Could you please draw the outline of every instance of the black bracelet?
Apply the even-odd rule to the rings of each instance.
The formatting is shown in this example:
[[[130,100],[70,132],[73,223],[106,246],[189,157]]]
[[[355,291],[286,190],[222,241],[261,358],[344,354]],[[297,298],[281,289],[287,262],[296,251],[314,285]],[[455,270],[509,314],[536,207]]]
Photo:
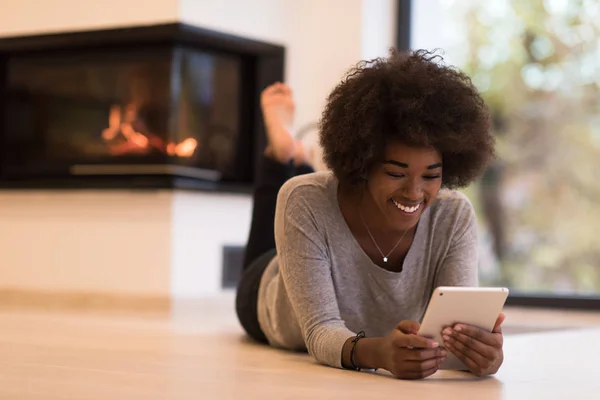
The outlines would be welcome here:
[[[350,362],[352,369],[357,370],[355,371],[360,371],[361,369],[360,367],[356,366],[354,359],[354,354],[356,345],[358,341],[366,336],[364,331],[360,331],[352,341],[352,347],[350,353]]]

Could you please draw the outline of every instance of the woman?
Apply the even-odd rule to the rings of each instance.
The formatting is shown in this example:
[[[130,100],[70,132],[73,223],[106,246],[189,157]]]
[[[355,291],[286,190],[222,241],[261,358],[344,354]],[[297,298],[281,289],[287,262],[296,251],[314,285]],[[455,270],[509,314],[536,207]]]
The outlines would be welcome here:
[[[425,51],[406,53],[393,53],[387,58],[358,64],[330,94],[320,125],[320,140],[329,171],[313,173],[300,143],[291,134],[294,110],[291,90],[280,82],[263,91],[261,102],[269,142],[255,194],[253,216],[242,281],[239,286],[236,305],[241,324],[253,339],[281,348],[308,351],[318,362],[340,368],[362,369],[383,368],[399,378],[424,378],[436,372],[450,350],[476,375],[494,374],[503,362],[501,325],[505,316],[500,315],[492,333],[461,325],[445,329],[443,345],[417,335],[418,327],[433,289],[438,286],[477,286],[477,224],[472,205],[464,195],[451,189],[467,186],[477,178],[495,152],[487,108],[468,78],[457,70],[441,65],[441,58]]]

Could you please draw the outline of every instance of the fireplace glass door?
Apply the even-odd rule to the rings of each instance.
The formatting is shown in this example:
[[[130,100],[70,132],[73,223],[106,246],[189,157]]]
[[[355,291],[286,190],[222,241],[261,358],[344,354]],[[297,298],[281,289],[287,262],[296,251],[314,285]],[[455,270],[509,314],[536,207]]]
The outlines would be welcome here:
[[[7,66],[7,101],[3,155],[5,173],[12,176],[40,176],[72,174],[155,174],[172,173],[208,179],[219,179],[233,171],[236,156],[239,151],[241,88],[241,61],[239,56],[194,50],[183,47],[153,48],[99,50],[39,53],[11,58]]]

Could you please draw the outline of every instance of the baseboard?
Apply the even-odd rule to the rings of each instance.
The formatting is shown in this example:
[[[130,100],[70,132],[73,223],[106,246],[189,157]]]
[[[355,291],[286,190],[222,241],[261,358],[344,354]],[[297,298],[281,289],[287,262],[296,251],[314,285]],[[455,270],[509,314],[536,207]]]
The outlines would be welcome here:
[[[86,292],[48,292],[44,291],[0,288],[0,308],[28,308],[44,310],[83,310],[142,312],[169,312],[171,308],[171,300],[165,296],[132,295]]]

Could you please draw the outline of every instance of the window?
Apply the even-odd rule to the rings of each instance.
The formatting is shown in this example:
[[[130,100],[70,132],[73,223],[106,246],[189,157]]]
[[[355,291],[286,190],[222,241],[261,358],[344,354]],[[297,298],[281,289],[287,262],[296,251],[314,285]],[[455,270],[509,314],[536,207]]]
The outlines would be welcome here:
[[[596,0],[545,0],[535,1],[503,0],[419,0],[412,2],[411,25],[411,48],[442,49],[445,61],[462,69],[471,77],[491,108],[500,158],[488,170],[480,181],[465,190],[475,205],[481,226],[481,283],[485,285],[506,284],[513,293],[544,296],[579,296],[597,298],[600,294],[600,3]]]

